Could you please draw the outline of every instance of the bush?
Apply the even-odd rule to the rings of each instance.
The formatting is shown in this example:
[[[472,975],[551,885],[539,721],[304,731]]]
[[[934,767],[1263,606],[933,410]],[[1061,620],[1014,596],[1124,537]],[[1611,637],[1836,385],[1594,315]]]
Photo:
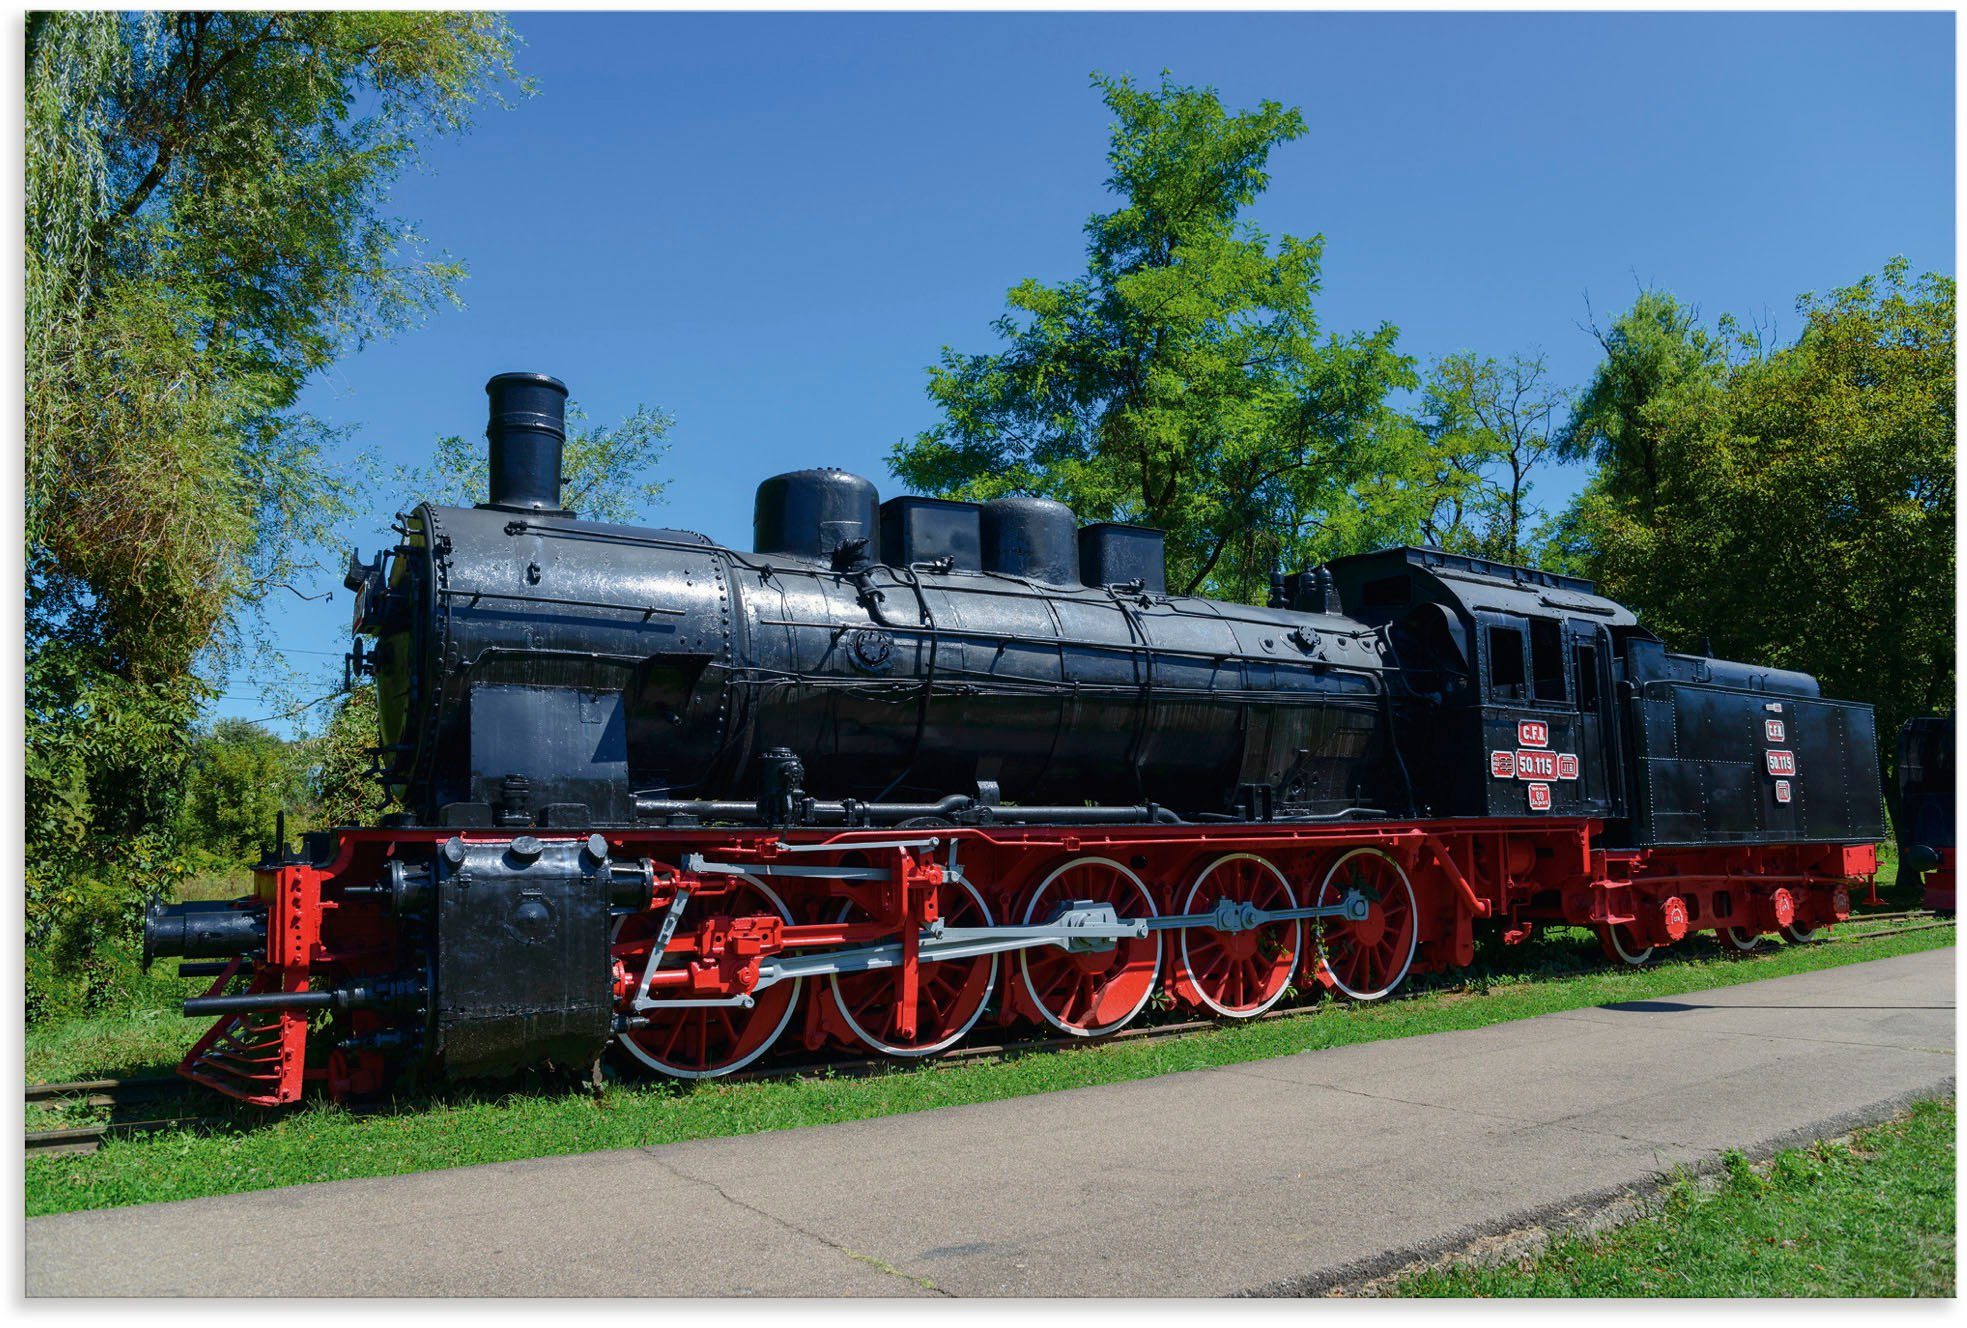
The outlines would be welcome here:
[[[350,693],[337,709],[324,734],[312,740],[310,826],[317,828],[340,825],[372,824],[388,805],[379,783],[371,774],[371,752],[378,739],[379,726],[374,685],[366,685]]]
[[[308,796],[304,747],[285,741],[259,726],[241,719],[218,720],[195,744],[184,797],[178,812],[179,841],[223,860],[256,854],[258,847],[272,842],[276,819],[281,811],[296,812]]]

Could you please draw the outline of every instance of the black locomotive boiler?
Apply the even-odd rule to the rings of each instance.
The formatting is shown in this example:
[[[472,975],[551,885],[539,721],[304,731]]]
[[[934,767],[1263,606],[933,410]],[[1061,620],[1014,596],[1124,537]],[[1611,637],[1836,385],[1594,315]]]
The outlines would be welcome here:
[[[1594,926],[1615,959],[1637,964],[1696,930],[1749,950],[1771,935],[1805,943],[1845,916],[1883,828],[1871,710],[1823,697],[1809,676],[1673,652],[1586,581],[1429,549],[1388,549],[1277,577],[1264,607],[1168,593],[1158,530],[1077,520],[1062,504],[1024,496],[979,504],[878,493],[866,479],[826,468],[775,476],[758,487],[752,550],[729,549],[690,531],[593,523],[560,506],[565,386],[541,374],[500,374],[488,383],[491,490],[475,508],[421,505],[399,520],[395,547],[351,566],[357,670],[374,677],[381,720],[375,774],[401,810],[270,853],[245,900],[153,908],[145,948],[215,977],[185,1012],[219,1017],[182,1072],[252,1102],[293,1102],[316,1080],[333,1095],[382,1091],[407,1073],[494,1074],[545,1061],[582,1068],[607,1053],[681,1077],[730,1073],[784,1046],[926,1056],[954,1045],[982,1019],[1098,1037],[1130,1023],[1156,995],[1229,1018],[1263,1013],[1296,984],[1371,1000],[1421,971],[1468,963],[1478,922],[1518,941],[1549,922]]]

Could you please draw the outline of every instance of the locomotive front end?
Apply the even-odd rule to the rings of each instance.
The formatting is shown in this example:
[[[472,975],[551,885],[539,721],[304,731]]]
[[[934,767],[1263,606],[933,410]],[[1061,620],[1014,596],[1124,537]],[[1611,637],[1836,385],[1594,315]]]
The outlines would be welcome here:
[[[374,677],[380,725],[373,772],[398,808],[378,826],[335,827],[289,846],[284,829],[255,871],[253,893],[236,901],[153,905],[144,919],[144,963],[178,958],[180,974],[213,978],[209,990],[184,1004],[185,1015],[218,1019],[180,1066],[185,1075],[231,1096],[267,1105],[297,1101],[312,1081],[337,1098],[376,1092],[430,1068],[454,1077],[503,1074],[541,1063],[587,1068],[613,1035],[611,921],[650,902],[652,867],[593,829],[629,820],[622,697],[655,650],[619,639],[691,615],[661,600],[667,578],[604,556],[598,563],[578,541],[593,529],[560,505],[565,386],[543,374],[502,374],[489,381],[490,500],[467,510],[424,504],[397,520],[398,543],[366,563],[353,557],[345,584],[354,593],[352,671]]]

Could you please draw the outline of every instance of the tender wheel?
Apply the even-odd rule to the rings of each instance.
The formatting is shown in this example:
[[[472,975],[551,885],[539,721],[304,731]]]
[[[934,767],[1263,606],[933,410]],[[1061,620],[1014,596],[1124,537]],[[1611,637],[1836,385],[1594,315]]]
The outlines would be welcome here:
[[[1597,930],[1602,949],[1608,958],[1631,967],[1640,967],[1649,963],[1655,955],[1655,948],[1649,945],[1640,946],[1629,924],[1601,925]]]
[[[1782,927],[1780,934],[1787,943],[1798,945],[1807,945],[1821,943],[1828,939],[1829,927],[1821,925],[1811,928],[1805,928],[1792,924]]]
[[[1316,901],[1321,908],[1336,905],[1351,888],[1359,888],[1370,900],[1370,910],[1364,922],[1321,919],[1316,929],[1318,953],[1323,972],[1338,991],[1357,1000],[1378,1000],[1395,989],[1410,969],[1418,942],[1418,905],[1411,882],[1395,860],[1379,848],[1361,847],[1343,854],[1322,881]]]
[[[1019,967],[1025,993],[1044,1021],[1071,1036],[1096,1037],[1119,1030],[1137,1016],[1151,998],[1160,969],[1161,947],[1158,934],[1101,944],[1105,947],[1071,951],[1048,945],[1019,951]],[[1067,862],[1047,876],[1033,895],[1024,915],[1024,925],[1042,925],[1066,902],[1110,903],[1120,918],[1157,917],[1150,891],[1133,871],[1109,859],[1088,856]]]
[[[1303,925],[1297,921],[1266,923],[1246,930],[1226,932],[1204,927],[1186,927],[1179,932],[1182,993],[1220,1015],[1250,1019],[1281,1001],[1299,962],[1303,946]],[[1296,896],[1279,868],[1260,857],[1245,852],[1223,856],[1205,866],[1186,895],[1181,911],[1190,915],[1210,911],[1223,899],[1273,912],[1297,908]]]
[[[948,1048],[967,1033],[981,1015],[996,983],[996,956],[988,955],[970,959],[920,964],[915,1010],[916,1032],[905,1037],[898,1028],[900,1009],[900,970],[890,969],[829,976],[831,995],[840,1014],[859,1041],[880,1054],[902,1057],[928,1056]],[[942,891],[941,916],[949,926],[988,927],[993,921],[983,897],[968,881],[956,881]],[[836,917],[841,922],[865,921],[868,916],[860,906],[848,900]]]
[[[648,1026],[624,1032],[618,1039],[633,1057],[662,1074],[683,1078],[708,1078],[732,1073],[747,1066],[770,1049],[792,1019],[803,983],[797,979],[759,990],[754,1006],[687,1007],[667,1010],[658,1007],[647,1012]],[[669,964],[679,963],[688,952],[676,953],[675,945],[696,932],[690,920],[713,916],[742,917],[774,912],[790,924],[793,916],[778,895],[759,878],[739,874],[725,896],[690,900],[674,940]],[[642,914],[628,920],[638,930],[635,936],[617,938],[617,953],[637,939],[646,943],[638,953],[632,950],[632,969],[638,976],[647,953],[646,942],[661,924],[660,914]]]
[[[1743,927],[1726,927],[1718,930],[1717,935],[1724,948],[1740,953],[1754,952],[1761,944],[1764,938],[1762,934]]]

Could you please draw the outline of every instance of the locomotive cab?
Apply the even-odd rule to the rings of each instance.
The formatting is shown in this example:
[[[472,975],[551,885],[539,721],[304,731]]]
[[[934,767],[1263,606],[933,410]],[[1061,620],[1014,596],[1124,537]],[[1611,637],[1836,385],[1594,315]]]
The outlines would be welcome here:
[[[1636,624],[1628,610],[1598,595],[1584,580],[1435,549],[1402,548],[1335,560],[1330,569],[1348,616],[1389,626],[1399,649],[1403,672],[1418,701],[1400,728],[1403,757],[1415,780],[1417,797],[1430,814],[1457,817],[1580,816],[1607,819],[1622,814],[1612,673],[1614,631]]]

